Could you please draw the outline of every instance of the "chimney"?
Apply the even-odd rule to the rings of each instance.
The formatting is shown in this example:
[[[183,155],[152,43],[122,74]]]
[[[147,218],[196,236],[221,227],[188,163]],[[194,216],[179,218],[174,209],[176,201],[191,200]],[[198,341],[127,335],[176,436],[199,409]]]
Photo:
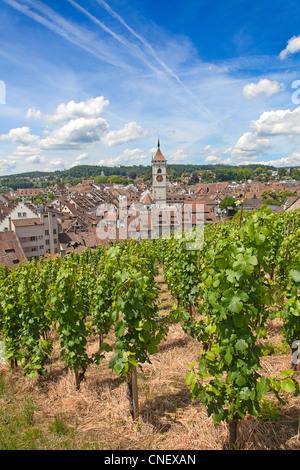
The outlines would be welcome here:
[[[11,221],[11,217],[8,217],[8,219],[9,231],[13,230],[12,229]]]

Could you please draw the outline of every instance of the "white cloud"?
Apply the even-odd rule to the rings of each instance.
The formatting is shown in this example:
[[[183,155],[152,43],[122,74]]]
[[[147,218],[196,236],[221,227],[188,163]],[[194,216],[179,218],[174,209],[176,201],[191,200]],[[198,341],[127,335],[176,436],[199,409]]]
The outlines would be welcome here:
[[[41,150],[82,148],[100,143],[106,146],[112,146],[122,144],[139,138],[143,138],[149,133],[143,130],[141,126],[134,122],[127,123],[122,129],[116,130],[111,130],[109,125],[105,119],[100,117],[110,102],[102,96],[101,96],[77,103],[74,101],[70,101],[66,104],[63,103],[59,104],[53,114],[44,114],[39,110],[32,108],[28,109],[25,117],[38,119],[54,126],[52,129],[44,128],[44,138],[39,139],[39,136],[32,136],[28,127],[11,130],[9,134],[1,136],[2,139],[9,139],[13,142],[22,143],[26,144],[39,141],[39,145]],[[61,126],[55,129],[55,125]]]
[[[10,130],[8,134],[4,134],[0,135],[0,140],[8,140],[15,144],[26,145],[37,142],[39,140],[39,136],[30,134],[32,133],[29,127],[23,127],[19,128],[14,128]]]
[[[265,112],[256,120],[251,122],[251,126],[252,131],[246,132],[240,137],[234,146],[231,151],[231,156],[235,159],[253,159],[260,155],[264,154],[271,146],[274,142],[274,139],[280,137],[291,140],[293,138],[300,137],[300,106],[292,111],[290,109],[284,110],[274,110]],[[282,163],[286,162],[282,159]]]
[[[42,149],[62,149],[81,148],[84,146],[99,143],[106,134],[107,134],[109,127],[106,121],[102,118],[80,118],[72,120],[58,129],[51,132],[45,137],[47,138],[41,140],[40,144]]]
[[[250,83],[244,86],[243,91],[244,96],[248,99],[252,99],[259,95],[260,94],[264,94],[267,96],[271,96],[284,90],[286,88],[285,87],[284,83],[280,83],[277,81],[271,81],[267,79],[262,79],[257,83]]]
[[[141,164],[141,160],[149,159],[149,156],[144,153],[141,149],[137,148],[138,149],[128,149],[118,156],[114,158],[108,159],[103,159],[98,162],[98,165],[116,166],[120,165],[133,164],[137,164],[137,165]]]
[[[54,113],[52,114],[44,114],[39,110],[33,108],[29,108],[24,118],[33,118],[48,122],[49,123],[60,123],[67,122],[74,119],[85,118],[89,119],[92,118],[97,118],[103,114],[105,108],[109,105],[109,101],[102,96],[99,97],[87,99],[86,101],[82,101],[77,104],[74,100],[70,101],[66,104],[62,103],[58,105]]]
[[[182,162],[186,160],[188,156],[181,148],[174,153],[169,156],[168,160],[172,162]]]
[[[300,135],[300,106],[292,111],[290,109],[284,110],[274,110],[262,113],[258,120],[252,122],[251,126],[255,132],[256,132],[260,135],[280,135],[291,136]]]
[[[65,162],[63,158],[59,157],[60,158],[53,159],[49,161],[46,168],[45,167],[45,171],[48,171],[61,170],[65,168]]]
[[[15,159],[16,158],[21,158],[39,154],[41,150],[40,149],[40,148],[36,146],[26,145],[18,145],[16,150],[15,150],[13,155]]]
[[[3,159],[4,160],[0,160],[0,172],[4,174],[8,172],[9,172],[16,167],[16,162],[15,160]]]
[[[293,54],[299,52],[300,50],[300,36],[293,36],[293,37],[289,39],[287,44],[286,48],[281,51],[279,56],[281,59],[285,59],[289,54]]]
[[[32,155],[28,157],[27,156],[26,161],[27,163],[36,164],[45,163],[46,161],[46,160],[45,156],[36,155]]]
[[[10,130],[8,134],[4,134],[0,135],[0,140],[8,140],[17,145],[16,149],[12,155],[7,156],[7,159],[13,162],[17,160],[25,159],[26,163],[36,164],[37,163],[43,163],[46,161],[45,157],[40,155],[41,151],[39,144],[40,140],[39,136],[31,134],[31,131],[29,127],[24,127],[20,128],[14,128]]]
[[[1,161],[0,172],[7,173],[15,166],[16,162],[22,160],[25,165],[34,165],[46,163],[45,171],[52,171],[78,165],[89,157],[85,149],[89,147],[94,147],[101,144],[105,146],[115,146],[146,137],[150,133],[135,122],[126,123],[121,129],[111,130],[106,120],[100,116],[110,102],[101,96],[77,103],[73,101],[59,104],[53,114],[43,114],[40,110],[29,108],[26,114],[26,119],[35,118],[47,124],[42,131],[40,136],[32,134],[30,127],[26,126],[11,129],[8,133],[0,135],[0,141],[9,141],[16,146],[15,151],[12,152]],[[122,154],[115,158],[102,162],[103,164],[114,165],[127,164],[131,162],[138,164],[148,158],[141,149],[127,150]],[[65,157],[54,158],[47,163],[46,155],[49,150],[73,150],[82,148],[82,153],[79,152],[71,164],[66,162]]]
[[[102,139],[103,144],[109,146],[113,146],[126,143],[134,140],[143,138],[149,135],[149,131],[142,130],[142,127],[135,122],[131,122],[122,127],[124,128],[119,130],[113,131],[109,131]]]
[[[84,153],[83,153],[79,155],[75,158],[75,161],[79,161],[86,160],[88,156],[88,153],[86,152]]]
[[[71,163],[70,168],[77,166],[79,166],[82,161],[87,160],[88,156],[88,153],[86,152],[83,153],[77,156],[73,162]]]
[[[144,131],[141,126],[134,122],[129,123],[119,130],[109,130],[109,126],[105,119],[101,118],[81,118],[72,120],[58,129],[48,133],[46,137],[39,142],[42,149],[62,149],[83,148],[89,145],[94,145],[98,143],[102,143],[106,146],[114,146],[126,143],[136,139],[143,138],[148,135],[148,131]]]
[[[254,158],[263,153],[271,146],[270,140],[266,138],[260,137],[255,133],[250,132],[246,132],[240,137],[233,148],[232,147],[231,156],[235,159]]]
[[[32,146],[29,144],[28,145],[22,144],[18,145],[16,150],[14,151],[12,155],[8,155],[6,158],[14,163],[17,160],[23,160],[27,163],[32,164],[44,163],[46,160],[45,156],[40,156],[41,149],[36,146]],[[24,135],[20,138],[20,136],[16,137],[15,133],[12,141],[16,142],[19,141],[23,139]]]
[[[217,163],[219,158],[220,157],[218,157],[214,155],[210,155],[206,157],[204,161],[206,162],[204,163]]]
[[[205,163],[210,164],[233,164],[232,160],[229,156],[228,158],[216,156],[217,155],[209,155],[209,156],[205,158]]]
[[[279,159],[275,160],[271,160],[267,162],[260,162],[261,164],[265,164],[267,163],[276,167],[290,167],[299,166],[300,168],[300,153],[295,152],[290,155],[286,157],[283,157]]]

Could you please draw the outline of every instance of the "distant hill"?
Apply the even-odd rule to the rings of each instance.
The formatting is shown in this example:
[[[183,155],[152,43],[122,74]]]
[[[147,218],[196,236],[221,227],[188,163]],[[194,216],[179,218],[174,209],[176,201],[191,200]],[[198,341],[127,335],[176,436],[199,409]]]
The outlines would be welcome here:
[[[138,174],[143,175],[150,171],[151,171],[151,165],[145,166],[141,165],[123,166],[112,167],[93,165],[79,165],[65,170],[47,171],[32,171],[0,176],[0,179],[7,178],[36,178],[50,176],[64,178],[91,177],[101,175],[102,170],[106,176],[117,175],[128,176],[130,172],[135,172]],[[167,169],[176,171],[191,173],[194,171],[202,171],[206,170],[213,171],[217,169],[229,169],[236,170],[239,168],[244,168],[254,170],[260,167],[269,170],[275,170],[275,166],[258,164],[241,165],[238,167],[234,165],[212,164],[207,165],[189,164],[167,164]]]
[[[70,182],[75,185],[81,179],[93,179],[103,174],[108,177],[115,175],[123,177],[131,180],[141,176],[145,180],[150,181],[152,173],[150,164],[146,166],[140,165],[110,167],[95,165],[80,165],[64,170],[58,170],[49,172],[37,171],[32,171],[14,174],[10,175],[0,176],[0,189],[4,187],[15,189],[20,188],[28,188],[38,186],[38,182],[34,181],[35,178],[43,178],[47,179],[41,183],[44,188],[47,184],[47,181],[54,183],[61,180],[63,183]],[[269,179],[270,175],[270,171],[278,169],[271,165],[264,165],[256,163],[238,166],[234,165],[210,164],[206,165],[200,164],[193,164],[181,163],[179,164],[167,164],[167,171],[171,179],[179,181],[183,174],[192,175],[191,181],[197,182],[200,172],[201,181],[207,183],[215,181],[235,181],[240,182],[246,179],[261,180],[265,178]],[[291,170],[291,179],[300,179],[300,170],[295,168]],[[288,168],[279,168],[280,178],[284,177]]]

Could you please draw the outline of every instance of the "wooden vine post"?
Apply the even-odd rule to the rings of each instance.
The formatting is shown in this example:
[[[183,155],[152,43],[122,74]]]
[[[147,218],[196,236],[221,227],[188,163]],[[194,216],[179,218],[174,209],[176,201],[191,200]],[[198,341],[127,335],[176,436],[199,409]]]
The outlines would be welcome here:
[[[299,359],[298,359],[300,352],[300,341],[294,341],[292,344],[291,348],[292,354],[292,369],[293,371],[297,371],[298,369],[298,365]]]
[[[133,420],[136,421],[139,415],[138,389],[137,382],[137,368],[133,367],[127,377],[127,396],[129,400],[129,409]]]
[[[228,445],[229,449],[227,450],[235,450],[235,447],[238,440],[238,423],[239,423],[238,419],[238,415],[236,414],[228,425],[229,439]]]

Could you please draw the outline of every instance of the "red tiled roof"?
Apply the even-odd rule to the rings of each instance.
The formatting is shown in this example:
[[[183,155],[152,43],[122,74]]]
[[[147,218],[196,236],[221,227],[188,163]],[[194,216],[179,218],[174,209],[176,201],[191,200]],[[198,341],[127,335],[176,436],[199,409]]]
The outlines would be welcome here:
[[[16,227],[28,226],[43,225],[40,219],[38,218],[23,218],[25,219],[20,219],[12,220],[12,222],[15,226]]]
[[[153,201],[149,194],[146,194],[141,201],[143,205],[144,204],[153,204]]]
[[[154,158],[153,157],[153,161],[157,161],[166,162],[166,160],[161,151],[159,150],[161,149],[158,149]]]
[[[27,261],[19,242],[18,238],[14,232],[10,231],[8,232],[0,232],[0,264],[6,265],[9,269],[13,269],[15,265],[19,264],[19,263]]]
[[[38,188],[27,188],[25,189],[18,189],[18,196],[37,196],[40,192],[41,190]]]

